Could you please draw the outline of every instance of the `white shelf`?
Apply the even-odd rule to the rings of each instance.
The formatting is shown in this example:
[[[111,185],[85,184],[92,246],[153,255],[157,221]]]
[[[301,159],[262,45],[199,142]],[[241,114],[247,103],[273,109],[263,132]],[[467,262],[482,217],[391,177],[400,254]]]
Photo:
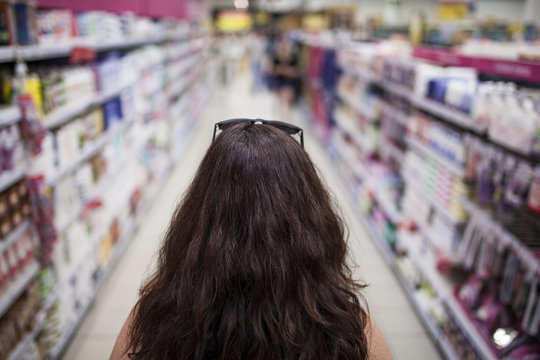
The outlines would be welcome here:
[[[0,108],[0,127],[4,127],[15,123],[19,121],[21,117],[21,115],[19,107],[15,105],[11,105],[13,106],[4,106]]]
[[[78,45],[75,41],[67,43],[61,44],[41,44],[18,46],[14,47],[14,52],[15,58],[21,58],[21,60],[29,61],[63,57],[69,57],[73,48]]]
[[[382,140],[381,147],[381,151],[386,151],[388,155],[395,159],[398,162],[402,163],[404,160],[405,156],[405,152],[399,148],[389,140],[383,138]]]
[[[362,106],[361,107],[360,101],[354,99],[351,95],[346,93],[346,92],[339,90],[338,92],[338,96],[345,101],[346,104],[348,105],[358,113],[370,121],[374,121],[375,120],[375,116],[368,111]]]
[[[31,332],[25,335],[18,344],[11,352],[7,360],[19,360],[21,357],[38,334],[43,328],[45,324],[46,314],[42,311],[36,315],[35,325]]]
[[[418,108],[439,117],[460,127],[469,130],[482,134],[485,130],[480,128],[474,123],[472,118],[469,115],[433,100],[419,97],[414,95],[413,90],[402,85],[388,80],[383,80],[379,83],[388,91],[406,99]]]
[[[446,105],[442,104],[430,99],[424,98],[414,97],[410,97],[410,99],[414,105],[423,110],[446,120],[462,128],[473,131],[480,134],[484,132],[484,130],[480,128],[474,123],[472,118],[468,115],[464,113],[457,110],[451,108]]]
[[[356,77],[367,83],[374,82],[378,81],[378,79],[367,71],[361,70],[355,67],[348,67],[344,69],[344,72],[351,75]]]
[[[0,176],[0,192],[1,192],[5,190],[18,181],[24,178],[26,174],[27,170],[27,165],[23,165],[10,171],[3,172]]]
[[[423,185],[419,184],[415,177],[406,170],[402,173],[407,185],[415,188],[417,193],[423,197],[436,211],[443,215],[451,222],[455,225],[459,224],[463,221],[456,219],[454,215],[442,205],[437,201],[429,194],[426,193],[426,190]]]
[[[462,309],[460,305],[452,294],[445,300],[445,302],[453,317],[458,323],[459,328],[466,334],[467,338],[472,344],[474,348],[478,351],[482,359],[487,360],[494,360],[498,358],[495,355],[479,333],[476,327],[471,322],[468,316]]]
[[[101,151],[102,147],[103,147],[107,140],[107,136],[103,136],[87,147],[78,157],[69,164],[63,167],[59,170],[47,181],[50,186],[56,186],[57,182],[68,174],[72,172],[83,163],[87,161]]]
[[[380,103],[382,103],[383,113],[388,112],[393,121],[395,121],[401,125],[405,127],[407,127],[409,119],[407,114],[391,105],[390,104],[383,101]]]
[[[119,166],[118,166],[110,172],[107,172],[104,176],[96,186],[95,190],[88,196],[88,200],[91,200],[102,194],[104,190],[111,181],[112,177],[119,173],[119,171],[123,169],[129,160],[128,160]],[[86,204],[82,204],[78,209],[71,214],[72,216],[65,222],[67,223],[61,225],[58,230],[58,233],[62,233],[76,220],[80,217],[86,206]],[[113,129],[109,129],[105,136],[107,141],[113,137],[127,127],[130,123],[124,120],[120,126]],[[136,150],[133,154],[138,154],[141,150]]]
[[[6,45],[2,45],[4,46],[0,46],[0,62],[8,62],[13,61],[14,57],[14,47],[12,46]]]
[[[388,196],[384,191],[377,189],[376,188],[374,192],[376,200],[383,209],[386,214],[394,224],[398,224],[401,218],[401,214]]]
[[[94,100],[97,95],[92,95],[87,97],[71,103],[64,105],[45,116],[42,121],[43,125],[46,129],[51,129],[59,126],[72,120],[75,116],[79,115],[88,110],[94,105]]]
[[[424,145],[423,143],[411,136],[407,136],[406,139],[407,145],[421,155],[426,156],[435,161],[446,169],[452,172],[452,173],[460,178],[464,177],[465,170],[464,167],[454,163],[428,146]]]
[[[116,244],[110,261],[103,271],[99,273],[92,297],[81,306],[72,324],[68,326],[67,330],[63,332],[61,338],[55,345],[48,355],[48,359],[58,359],[67,344],[80,324],[81,321],[87,312],[103,282],[112,269],[118,261],[121,255],[124,253],[125,249],[138,226],[141,220],[143,214],[155,197],[154,192],[144,197],[143,205],[139,211],[126,227],[126,229],[120,240]],[[52,305],[53,300],[48,306]],[[157,186],[156,191],[160,188]]]
[[[1,254],[15,241],[27,230],[31,222],[27,219],[25,219],[14,229],[10,232],[7,236],[0,240],[0,254]]]
[[[119,97],[123,91],[134,85],[134,83],[129,83],[118,86],[118,88],[101,93],[98,93],[60,107],[44,117],[42,122],[46,129],[50,129],[58,127],[70,121],[77,116],[80,115],[94,107],[98,106],[116,97]]]
[[[412,101],[414,97],[413,94],[413,90],[405,86],[395,82],[387,80],[381,80],[380,84],[387,90],[392,93],[410,101]]]
[[[18,46],[4,46],[0,47],[0,62],[11,62],[18,58],[27,61],[49,59],[70,56],[74,48],[79,47],[90,49],[97,52],[115,49],[122,49],[160,43],[169,40],[182,40],[187,38],[186,33],[176,33],[174,34],[164,34],[156,36],[138,37],[108,41],[102,41],[91,39],[76,38],[63,43],[47,44],[41,44]]]
[[[4,315],[4,314],[10,307],[19,297],[24,291],[27,287],[30,282],[36,275],[39,269],[38,263],[34,262],[27,266],[23,273],[18,275],[14,282],[10,286],[0,299],[0,317]]]
[[[460,323],[460,328],[467,333],[468,338],[472,341],[474,347],[479,350],[485,359],[495,359],[489,348],[474,326],[468,319],[467,315],[463,311],[460,306],[454,298],[452,292],[452,286],[443,278],[437,274],[434,268],[432,269],[427,268],[423,259],[417,259],[414,263],[422,265],[419,269],[426,277],[441,299],[452,312]],[[363,214],[359,214],[359,218],[375,244],[381,252],[384,258],[396,275],[398,279],[407,289],[407,285],[397,269],[395,262],[395,257],[386,242],[370,222]],[[440,347],[448,359],[456,359],[456,355],[452,348],[444,336],[439,332],[433,332],[434,327],[430,323],[426,323],[425,315],[419,307],[409,290],[407,294],[423,321],[426,325],[435,341],[440,344]]]
[[[527,266],[530,270],[536,271],[540,270],[540,259],[539,259],[533,255],[529,248],[519,241],[516,237],[501,226],[488,212],[484,210],[467,198],[461,198],[461,202],[467,212],[468,212],[484,223],[486,228],[490,228],[499,235],[500,239],[513,249],[520,258]]]
[[[353,157],[346,148],[346,145],[341,140],[333,139],[333,146],[334,150],[338,153],[340,157],[348,163],[349,167],[354,173],[357,177],[364,181],[366,180],[366,174],[364,171],[364,165],[358,160]]]

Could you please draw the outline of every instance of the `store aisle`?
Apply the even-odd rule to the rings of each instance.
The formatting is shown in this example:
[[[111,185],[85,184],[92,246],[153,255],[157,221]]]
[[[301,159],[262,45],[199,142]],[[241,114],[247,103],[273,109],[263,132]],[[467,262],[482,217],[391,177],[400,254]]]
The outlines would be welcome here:
[[[65,354],[63,359],[104,359],[108,358],[116,337],[129,312],[136,301],[137,291],[145,275],[151,270],[160,241],[173,209],[189,182],[210,141],[213,123],[220,120],[237,117],[251,117],[274,118],[276,105],[269,94],[264,92],[252,94],[249,80],[245,75],[225,89],[217,90],[213,99],[203,114],[201,121],[195,128],[187,149],[143,219],[140,227],[118,264],[97,295],[94,303]],[[349,239],[352,261],[356,264],[355,275],[370,285],[365,291],[371,313],[381,328],[396,359],[438,359],[439,355],[419,321],[395,278],[363,229],[348,195],[330,162],[324,150],[309,129],[309,123],[303,118],[300,111],[294,111],[292,120],[306,129],[305,146],[340,205],[349,228]]]

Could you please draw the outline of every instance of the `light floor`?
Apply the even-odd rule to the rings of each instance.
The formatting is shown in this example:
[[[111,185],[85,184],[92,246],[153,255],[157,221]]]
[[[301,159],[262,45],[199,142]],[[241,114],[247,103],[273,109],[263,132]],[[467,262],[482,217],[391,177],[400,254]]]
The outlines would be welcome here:
[[[175,205],[190,181],[211,139],[213,123],[225,119],[238,117],[275,119],[278,112],[276,103],[268,92],[252,93],[248,76],[240,76],[236,82],[225,89],[218,89],[194,130],[186,151],[174,169],[146,214],[139,229],[113,272],[104,283],[87,315],[64,355],[64,359],[91,360],[108,359],[117,335],[136,300],[138,289],[145,275],[154,262],[157,249]],[[355,272],[356,277],[370,283],[365,293],[372,315],[382,331],[395,359],[440,359],[439,355],[411,307],[398,283],[364,230],[353,208],[348,195],[330,162],[325,151],[310,131],[308,124],[298,112],[293,112],[289,121],[296,122],[306,129],[305,146],[326,182],[340,204],[350,232],[349,245],[355,263],[359,265]]]

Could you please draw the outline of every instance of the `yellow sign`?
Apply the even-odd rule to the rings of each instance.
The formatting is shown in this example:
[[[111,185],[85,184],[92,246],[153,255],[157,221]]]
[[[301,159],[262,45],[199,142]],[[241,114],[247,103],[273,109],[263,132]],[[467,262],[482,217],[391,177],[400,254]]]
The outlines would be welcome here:
[[[461,2],[455,1],[457,2],[446,2],[438,3],[437,8],[437,18],[440,20],[450,21],[461,20],[465,19],[469,14],[469,8],[467,3]]]
[[[224,11],[218,15],[216,22],[216,27],[219,31],[226,32],[236,32],[245,31],[250,30],[253,24],[253,20],[250,14],[246,12],[238,11]]]

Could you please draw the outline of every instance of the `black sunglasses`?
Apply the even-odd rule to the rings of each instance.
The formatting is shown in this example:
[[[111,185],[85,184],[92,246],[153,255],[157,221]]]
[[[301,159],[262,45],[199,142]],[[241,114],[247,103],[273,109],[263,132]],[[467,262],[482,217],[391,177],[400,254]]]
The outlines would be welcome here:
[[[284,122],[272,120],[252,119],[239,118],[237,119],[232,119],[219,122],[214,125],[213,139],[212,142],[214,142],[216,137],[217,130],[224,130],[234,125],[241,123],[248,123],[252,124],[259,123],[271,126],[281,130],[292,136],[293,135],[300,134],[300,143],[303,149],[304,146],[303,129],[294,125]]]

